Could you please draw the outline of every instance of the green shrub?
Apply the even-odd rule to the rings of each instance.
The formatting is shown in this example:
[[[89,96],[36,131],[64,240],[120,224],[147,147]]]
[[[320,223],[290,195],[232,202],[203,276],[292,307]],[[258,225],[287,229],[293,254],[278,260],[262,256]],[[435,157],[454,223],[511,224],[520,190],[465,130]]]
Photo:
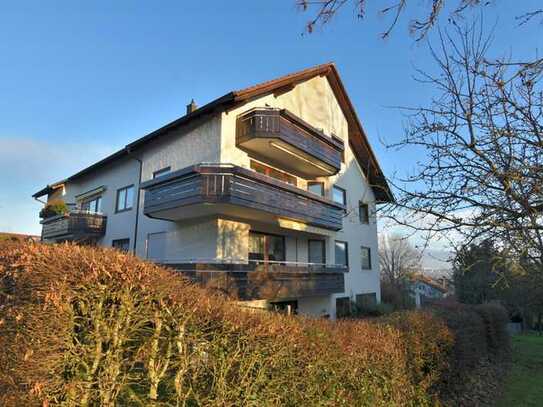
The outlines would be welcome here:
[[[0,404],[8,406],[55,405],[183,405],[228,406],[239,405],[266,406],[270,405],[371,406],[422,406],[438,404],[443,385],[453,375],[461,376],[465,373],[451,369],[457,336],[437,313],[413,311],[393,314],[381,319],[333,321],[250,312],[211,292],[193,285],[173,272],[115,250],[68,245],[10,244],[0,246]],[[500,320],[494,310],[483,309],[481,323],[483,337],[487,325]]]
[[[66,214],[68,212],[68,208],[65,202],[61,200],[55,200],[50,202],[49,202],[41,209],[39,214],[40,218],[45,219],[55,216],[60,215]]]

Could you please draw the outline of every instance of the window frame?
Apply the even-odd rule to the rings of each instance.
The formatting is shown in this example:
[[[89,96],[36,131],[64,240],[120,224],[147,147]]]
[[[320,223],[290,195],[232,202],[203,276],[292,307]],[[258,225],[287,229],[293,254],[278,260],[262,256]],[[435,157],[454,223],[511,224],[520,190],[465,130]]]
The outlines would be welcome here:
[[[130,250],[130,238],[123,238],[119,239],[113,239],[111,245],[112,248],[125,252],[129,252]],[[115,245],[120,243],[118,242],[122,242],[125,243],[126,241],[126,250]]]
[[[250,259],[250,246],[248,251],[249,262],[254,262],[256,263],[261,262],[268,263],[270,262],[269,257],[270,254],[269,249],[269,240],[266,238],[269,237],[280,238],[282,243],[283,260],[270,260],[277,263],[281,263],[286,261],[286,240],[284,235],[282,235],[251,230],[249,233],[249,240],[252,235],[260,235],[265,237],[264,246],[264,259],[260,260]]]
[[[362,224],[369,224],[370,222],[370,215],[369,204],[362,201],[360,201],[359,204],[359,222]],[[365,221],[362,217],[363,212],[365,216]]]
[[[347,206],[347,193],[346,189],[341,187],[337,185],[333,185],[332,190],[332,201],[345,207]],[[337,190],[341,191],[342,194],[343,202],[339,202],[335,200],[335,193],[333,193]]]
[[[361,309],[366,310],[371,309],[377,306],[377,293],[375,292],[370,292],[368,293],[364,293],[356,294],[355,299],[356,305]],[[371,296],[372,300],[368,302],[362,299],[366,299],[370,298]]]
[[[127,207],[126,205],[128,201],[127,198],[127,191],[132,188],[134,190],[134,184],[132,184],[121,188],[117,189],[116,194],[115,213],[120,213],[129,211],[133,209],[133,202],[130,202],[130,207]],[[125,208],[119,209],[120,195],[124,190],[125,194],[124,200],[125,204]],[[132,194],[132,201],[133,201],[134,196],[134,192]]]
[[[361,251],[360,254],[361,266],[361,270],[365,271],[368,270],[372,270],[372,263],[371,248],[367,246],[360,246]],[[364,265],[362,261],[362,250],[365,250],[363,249],[367,249],[368,257],[367,255],[369,267],[364,267]]]
[[[307,184],[307,191],[319,196],[324,197],[325,195],[325,183],[321,181],[308,181]],[[315,185],[320,185],[321,192],[318,194],[310,190],[310,186],[314,186]]]
[[[345,265],[341,264],[346,268],[350,267],[349,266],[349,254],[348,243],[347,241],[335,240],[334,243],[335,263],[336,265],[340,265],[337,260],[337,243],[342,244],[344,245],[345,253]]]
[[[91,213],[101,214],[102,212],[102,208],[103,198],[101,194],[97,195],[95,195],[91,197],[85,199],[81,201],[80,206],[81,210],[84,211]],[[96,206],[98,210],[97,211],[93,211],[89,209],[84,209],[85,204],[89,204],[95,201],[99,202],[96,205]]]
[[[250,169],[258,173],[269,177],[274,179],[296,187],[298,186],[298,181],[297,177],[285,171],[277,169],[268,165],[253,159],[250,159]],[[273,176],[271,172],[275,172],[281,175],[281,177]],[[258,171],[255,167],[260,167],[262,171]],[[290,182],[286,180],[292,181]]]
[[[308,263],[313,264],[319,264],[326,265],[326,241],[323,239],[309,239],[307,240],[308,244],[308,258],[307,256]],[[320,242],[322,245],[322,260],[324,260],[320,263],[314,263],[310,261],[311,259],[311,242]]]
[[[153,172],[152,177],[152,179],[155,179],[161,176],[163,176],[171,172],[171,166],[167,166],[167,167],[162,168]]]

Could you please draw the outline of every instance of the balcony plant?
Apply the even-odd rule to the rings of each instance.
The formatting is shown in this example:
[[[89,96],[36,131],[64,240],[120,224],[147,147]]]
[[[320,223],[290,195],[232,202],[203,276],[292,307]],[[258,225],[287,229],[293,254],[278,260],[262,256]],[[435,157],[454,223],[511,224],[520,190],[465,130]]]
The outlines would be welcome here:
[[[55,216],[60,215],[65,215],[68,211],[68,207],[64,201],[60,200],[56,200],[48,202],[41,210],[39,214],[40,218],[45,219]]]

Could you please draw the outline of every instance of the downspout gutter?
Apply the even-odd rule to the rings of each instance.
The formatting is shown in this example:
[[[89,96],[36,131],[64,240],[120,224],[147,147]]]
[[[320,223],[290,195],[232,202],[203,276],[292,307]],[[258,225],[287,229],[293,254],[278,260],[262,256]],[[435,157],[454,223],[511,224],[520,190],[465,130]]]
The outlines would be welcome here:
[[[132,251],[135,256],[136,254],[137,243],[138,233],[139,220],[140,204],[140,198],[141,194],[140,187],[142,179],[142,168],[143,164],[141,160],[132,154],[132,150],[127,145],[126,150],[127,154],[139,163],[139,170],[137,190],[136,197],[136,208],[135,221],[133,241],[133,246]]]

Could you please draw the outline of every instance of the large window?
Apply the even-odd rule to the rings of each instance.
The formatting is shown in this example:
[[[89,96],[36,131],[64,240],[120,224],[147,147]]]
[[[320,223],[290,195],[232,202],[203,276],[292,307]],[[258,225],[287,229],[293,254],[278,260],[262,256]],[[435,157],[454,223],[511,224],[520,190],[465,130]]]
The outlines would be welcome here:
[[[370,270],[372,266],[371,265],[371,251],[369,247],[366,247],[362,246],[361,249],[361,266],[362,270]]]
[[[356,295],[356,303],[359,308],[364,309],[370,309],[374,308],[377,304],[377,300],[376,293],[366,293],[364,294],[360,294]]]
[[[336,265],[340,265],[346,267],[348,267],[348,246],[347,242],[339,241],[335,241],[335,263]]]
[[[134,190],[134,186],[132,185],[117,190],[116,212],[120,212],[129,210],[133,207]]]
[[[168,166],[168,167],[163,168],[159,170],[153,172],[153,179],[167,174],[171,171],[171,167]]]
[[[310,193],[311,192],[320,196],[324,196],[324,184],[323,182],[309,181],[307,184],[307,189]]]
[[[127,252],[129,251],[129,245],[130,241],[127,237],[126,239],[117,239],[112,241],[112,247],[119,250]]]
[[[337,186],[333,186],[332,193],[332,198],[334,202],[341,204],[345,206],[347,201],[346,196],[346,190],[342,188]]]
[[[101,212],[101,208],[102,200],[101,196],[97,196],[84,200],[81,204],[81,208],[82,210],[94,213],[99,213]]]
[[[369,223],[369,208],[368,204],[361,202],[359,204],[359,217],[360,223],[367,224]]]
[[[308,262],[318,264],[326,264],[325,247],[325,242],[322,240],[308,240]]]
[[[340,298],[336,298],[336,317],[339,318],[349,317],[351,314],[351,305],[350,298],[348,297],[338,297]]]
[[[256,232],[250,232],[249,237],[249,261],[261,261],[265,262],[274,261],[280,262],[285,260],[285,241],[283,236],[267,234]]]
[[[271,177],[287,183],[292,185],[297,186],[297,179],[293,176],[282,171],[277,170],[266,165],[255,161],[251,159],[250,165],[253,170],[257,172]]]

